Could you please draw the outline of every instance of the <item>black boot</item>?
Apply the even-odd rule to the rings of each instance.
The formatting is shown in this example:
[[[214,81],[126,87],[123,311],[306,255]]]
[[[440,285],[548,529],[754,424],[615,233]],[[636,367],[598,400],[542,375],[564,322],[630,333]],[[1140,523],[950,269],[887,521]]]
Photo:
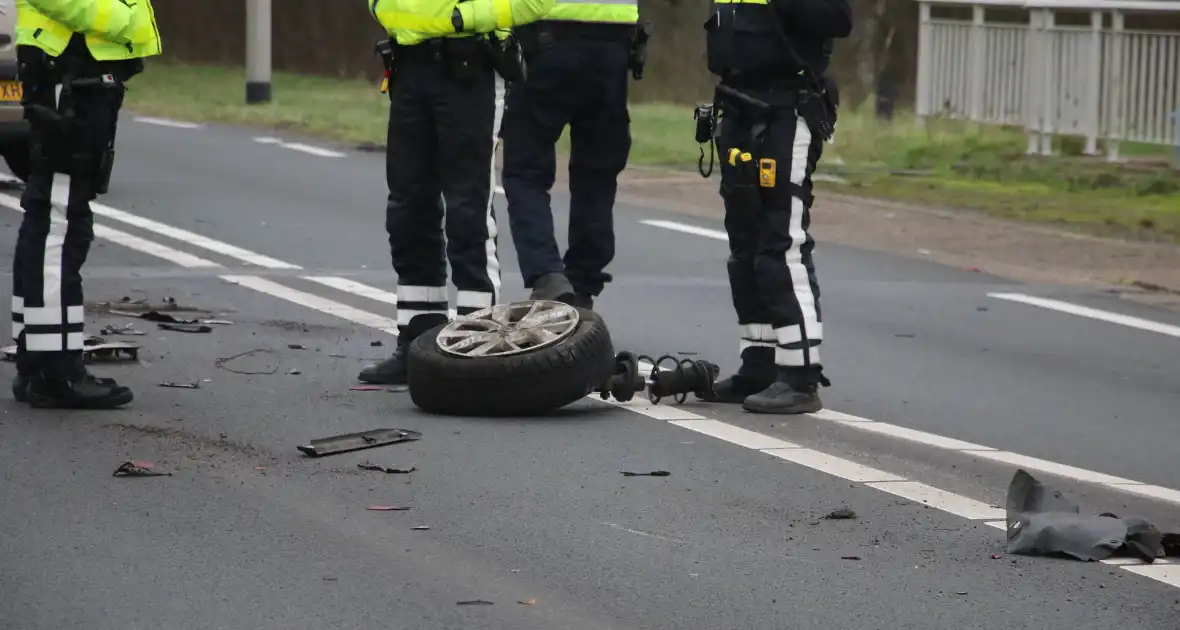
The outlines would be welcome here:
[[[366,366],[361,370],[357,377],[360,381],[371,384],[384,385],[408,385],[408,351],[411,342],[420,335],[427,331],[448,321],[447,316],[442,314],[425,314],[413,317],[408,324],[400,331],[397,344],[393,354],[390,358],[380,362]]]
[[[83,409],[90,410],[113,409],[130,403],[134,398],[132,391],[127,387],[119,385],[114,379],[97,377],[90,373],[84,364],[81,352],[71,352],[68,356],[53,360],[29,374],[26,391],[27,401],[36,408]]]
[[[823,403],[818,394],[819,384],[826,386],[830,384],[817,368],[779,368],[778,377],[773,384],[760,393],[747,397],[742,406],[747,411],[755,413],[793,415],[817,412],[823,408]]]
[[[572,305],[577,296],[573,286],[563,273],[550,273],[539,277],[533,284],[533,288],[529,297],[530,300],[537,300],[558,301]]]
[[[741,353],[742,365],[736,374],[716,382],[713,387],[713,395],[704,398],[707,402],[730,403],[734,404],[743,403],[748,397],[764,390],[772,384],[777,376],[774,361],[774,347],[749,347]]]

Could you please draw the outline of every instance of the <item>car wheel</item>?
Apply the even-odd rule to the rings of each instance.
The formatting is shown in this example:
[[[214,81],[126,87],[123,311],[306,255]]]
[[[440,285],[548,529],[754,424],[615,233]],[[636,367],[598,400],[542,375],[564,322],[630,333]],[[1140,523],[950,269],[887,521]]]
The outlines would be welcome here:
[[[549,412],[579,400],[596,390],[614,371],[614,351],[607,325],[597,313],[557,302],[529,301],[494,306],[435,328],[417,337],[408,350],[409,390],[413,403],[426,412],[448,415],[497,417],[528,416]]]
[[[23,138],[6,145],[3,150],[3,156],[11,173],[21,181],[27,183],[31,169],[31,150],[28,138]]]

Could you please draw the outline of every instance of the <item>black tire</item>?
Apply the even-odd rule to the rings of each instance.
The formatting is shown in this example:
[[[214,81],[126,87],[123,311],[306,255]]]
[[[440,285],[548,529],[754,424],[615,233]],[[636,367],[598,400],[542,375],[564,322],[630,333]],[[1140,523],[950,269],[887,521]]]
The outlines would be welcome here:
[[[458,416],[508,417],[530,416],[552,411],[586,397],[614,372],[614,351],[609,332],[603,319],[593,311],[578,309],[580,317],[578,326],[571,335],[555,344],[528,353],[504,357],[465,358],[448,355],[438,348],[436,340],[444,325],[440,325],[422,334],[411,343],[408,354],[409,381],[408,386],[413,403],[427,413]]]
[[[22,138],[6,144],[3,150],[3,156],[10,172],[22,182],[27,183],[31,170],[31,159],[30,146],[28,138]]]

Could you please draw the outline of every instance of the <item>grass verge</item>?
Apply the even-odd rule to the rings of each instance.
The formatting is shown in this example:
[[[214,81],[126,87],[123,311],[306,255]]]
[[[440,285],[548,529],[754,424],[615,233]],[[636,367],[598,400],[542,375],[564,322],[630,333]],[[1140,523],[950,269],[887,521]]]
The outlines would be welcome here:
[[[867,111],[843,111],[835,143],[826,148],[821,170],[837,172],[849,182],[838,189],[845,193],[977,210],[999,217],[1060,225],[1095,233],[1180,243],[1180,171],[1168,163],[1169,148],[1123,144],[1123,153],[1134,157],[1130,163],[1114,165],[1081,154],[1079,141],[1058,141],[1063,155],[1051,158],[1025,157],[1026,138],[1021,131],[952,121],[929,121],[924,128],[910,115],[886,123],[875,120]],[[388,102],[371,81],[322,78],[279,73],[274,78],[274,101],[267,105],[245,106],[243,70],[156,62],[132,82],[127,97],[127,108],[149,115],[292,130],[355,145],[384,143]],[[693,140],[692,110],[690,106],[646,103],[632,106],[633,164],[685,169],[695,167],[699,152]]]

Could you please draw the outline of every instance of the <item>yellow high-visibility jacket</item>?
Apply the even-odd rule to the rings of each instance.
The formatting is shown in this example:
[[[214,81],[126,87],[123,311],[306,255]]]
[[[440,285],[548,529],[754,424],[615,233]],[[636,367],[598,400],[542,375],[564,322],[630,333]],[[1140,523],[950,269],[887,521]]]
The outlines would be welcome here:
[[[553,7],[556,0],[472,0],[461,2],[454,0],[365,0],[375,18],[398,44],[407,46],[417,44],[429,39],[441,37],[466,37],[478,33],[488,33],[526,24],[542,19]],[[457,6],[464,27],[461,32],[456,31],[452,17]]]
[[[75,33],[83,34],[90,52],[97,61],[115,61],[160,55],[162,48],[161,40],[150,0],[16,0],[16,44],[37,47],[50,56],[60,56]]]

